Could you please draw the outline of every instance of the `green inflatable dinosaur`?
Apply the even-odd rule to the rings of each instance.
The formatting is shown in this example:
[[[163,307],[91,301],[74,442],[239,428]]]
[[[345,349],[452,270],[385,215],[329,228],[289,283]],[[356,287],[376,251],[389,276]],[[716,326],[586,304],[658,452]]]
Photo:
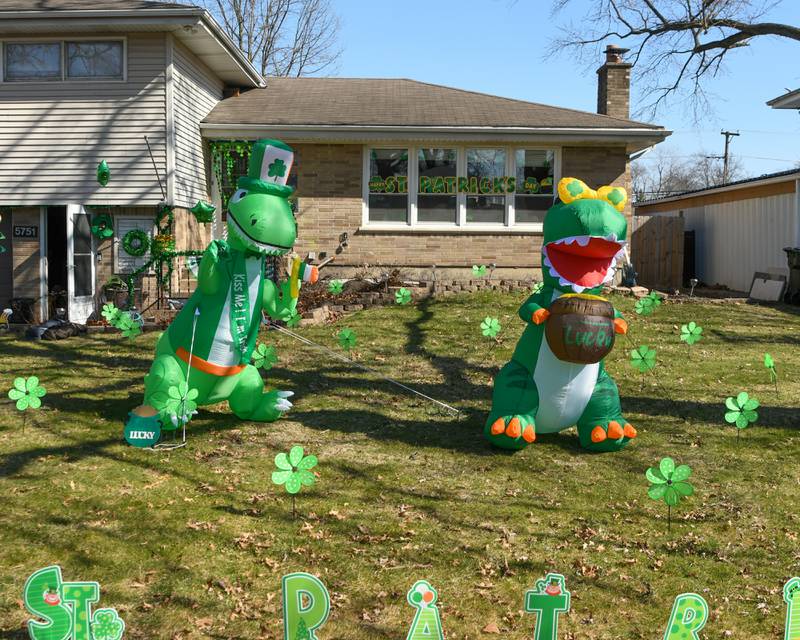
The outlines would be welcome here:
[[[145,380],[145,405],[131,412],[129,423],[157,416],[164,429],[173,429],[189,418],[176,414],[176,394],[182,398],[192,388],[191,401],[200,406],[227,400],[232,410],[239,418],[257,421],[274,421],[291,408],[290,391],[264,391],[264,383],[258,369],[250,363],[264,310],[274,319],[286,320],[296,313],[300,280],[316,280],[317,269],[295,260],[291,278],[278,286],[265,276],[265,256],[283,256],[292,249],[297,233],[296,222],[288,200],[293,191],[286,183],[293,160],[293,151],[279,140],[260,140],[254,144],[247,176],[238,179],[238,189],[228,203],[227,240],[215,240],[207,247],[200,262],[197,288],[157,343],[155,359]]]
[[[627,324],[619,312],[597,294],[613,277],[615,261],[624,255],[627,224],[622,212],[627,198],[624,188],[604,187],[594,191],[575,178],[563,178],[558,185],[559,201],[545,215],[542,254],[543,286],[520,307],[519,315],[527,325],[512,357],[495,379],[492,406],[484,431],[491,444],[508,449],[521,449],[535,440],[537,433],[553,433],[576,425],[581,445],[592,451],[617,451],[637,435],[635,430],[622,416],[617,386],[605,370],[601,357],[613,347],[614,334],[627,332]],[[607,318],[575,314],[570,318],[558,314],[570,305],[573,312],[593,307],[607,312]]]

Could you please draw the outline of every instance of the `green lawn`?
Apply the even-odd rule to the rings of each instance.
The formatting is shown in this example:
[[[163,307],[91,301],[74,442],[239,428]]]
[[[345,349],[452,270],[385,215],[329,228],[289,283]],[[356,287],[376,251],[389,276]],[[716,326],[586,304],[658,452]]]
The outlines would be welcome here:
[[[0,337],[5,370],[0,387],[10,389],[14,375],[38,375],[48,391],[42,411],[31,412],[26,427],[8,399],[0,401],[0,638],[25,638],[21,593],[25,577],[41,566],[60,563],[66,580],[98,580],[102,588],[100,606],[118,607],[130,638],[280,638],[280,576],[300,569],[318,575],[331,591],[333,610],[319,640],[404,638],[414,614],[404,595],[416,579],[427,578],[438,590],[446,638],[478,638],[487,623],[496,622],[504,639],[532,638],[535,617],[522,613],[523,592],[550,569],[565,573],[573,608],[560,624],[561,638],[661,638],[675,596],[688,590],[703,594],[712,612],[704,637],[755,639],[783,637],[784,606],[781,593],[785,579],[800,572],[800,465],[799,410],[800,318],[795,310],[742,305],[664,304],[648,319],[634,315],[630,297],[613,300],[631,322],[630,341],[621,339],[606,364],[621,388],[623,409],[640,436],[622,453],[594,455],[580,451],[574,430],[544,437],[516,455],[491,449],[480,435],[495,373],[508,358],[523,327],[515,312],[524,296],[480,293],[404,307],[393,306],[355,313],[330,326],[301,329],[300,334],[337,349],[336,333],[347,325],[359,335],[354,358],[461,410],[460,418],[275,332],[264,337],[279,348],[280,362],[267,374],[271,385],[297,391],[295,408],[286,419],[271,425],[237,422],[222,405],[203,409],[190,425],[189,447],[170,453],[143,452],[123,444],[122,423],[129,409],[139,404],[156,334],[146,334],[131,342],[110,334],[39,343]],[[291,520],[291,500],[269,481],[275,454],[298,442],[320,457],[318,484],[298,497],[299,519]],[[671,535],[666,532],[666,505],[649,501],[644,471],[665,455],[692,466],[696,494],[675,509]],[[724,399],[744,389],[762,401],[758,424],[740,435],[723,421]],[[657,348],[655,373],[642,376],[628,365],[629,349],[643,343]],[[679,339],[680,325],[691,319],[705,327],[705,339],[690,350]],[[482,337],[478,325],[485,315],[498,315],[503,326],[499,343]],[[762,364],[765,350],[774,355],[781,378],[777,395]]]

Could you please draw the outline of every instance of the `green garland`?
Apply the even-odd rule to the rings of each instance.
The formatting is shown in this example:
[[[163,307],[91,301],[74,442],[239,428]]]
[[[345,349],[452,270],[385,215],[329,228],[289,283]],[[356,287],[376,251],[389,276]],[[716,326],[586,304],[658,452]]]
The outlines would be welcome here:
[[[210,150],[212,169],[218,185],[223,208],[227,208],[228,201],[235,190],[235,186],[229,189],[223,187],[225,177],[230,185],[234,183],[234,167],[237,157],[249,161],[254,141],[242,140],[216,140],[210,142]]]
[[[132,229],[126,233],[122,240],[122,246],[126,253],[134,257],[139,257],[144,256],[147,252],[149,247],[150,241],[148,234],[142,230],[138,229]]]

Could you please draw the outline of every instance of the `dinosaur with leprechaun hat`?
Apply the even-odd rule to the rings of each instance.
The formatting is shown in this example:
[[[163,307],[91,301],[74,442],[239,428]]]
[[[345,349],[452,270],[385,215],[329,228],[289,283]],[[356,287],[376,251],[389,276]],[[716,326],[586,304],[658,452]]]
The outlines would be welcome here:
[[[609,302],[599,296],[603,286],[613,279],[615,262],[624,256],[627,224],[623,211],[628,196],[622,187],[604,186],[595,191],[576,178],[563,178],[558,185],[559,200],[546,213],[543,225],[542,265],[543,285],[519,308],[519,316],[527,324],[512,357],[495,378],[491,411],[485,424],[484,433],[494,446],[509,449],[521,449],[535,441],[537,433],[553,433],[576,425],[581,446],[594,451],[616,451],[627,445],[637,434],[636,429],[623,418],[617,386],[604,367],[603,358],[613,346],[615,334],[627,333],[627,323]]]
[[[233,413],[243,420],[274,421],[291,408],[290,391],[266,391],[259,370],[250,363],[263,311],[273,319],[286,320],[295,314],[301,280],[316,281],[317,269],[296,260],[290,279],[278,284],[265,277],[265,257],[286,255],[293,247],[297,232],[297,225],[288,199],[294,190],[286,184],[293,160],[292,149],[278,140],[259,140],[253,145],[247,175],[239,178],[236,191],[228,202],[227,240],[214,240],[206,249],[200,261],[197,288],[157,343],[154,361],[145,380],[145,403],[130,414],[129,423],[156,418],[166,430],[177,427],[181,416],[175,412],[175,388],[182,397],[191,392],[191,401],[199,406],[228,401]]]

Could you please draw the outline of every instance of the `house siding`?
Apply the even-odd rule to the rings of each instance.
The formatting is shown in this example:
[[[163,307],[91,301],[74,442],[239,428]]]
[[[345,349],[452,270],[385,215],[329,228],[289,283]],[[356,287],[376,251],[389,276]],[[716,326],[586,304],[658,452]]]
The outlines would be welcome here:
[[[540,232],[510,232],[488,233],[473,229],[440,232],[424,231],[373,231],[362,227],[362,145],[293,144],[296,154],[298,185],[298,222],[299,234],[296,249],[301,254],[313,251],[334,255],[341,233],[348,232],[349,244],[331,265],[331,271],[383,266],[403,267],[411,271],[427,271],[434,265],[468,276],[473,264],[496,264],[499,274],[512,272],[539,277],[540,256],[542,237]],[[562,151],[562,175],[579,177],[592,187],[613,184],[629,187],[630,179],[626,151],[620,147],[564,147]],[[630,217],[630,208],[626,206],[625,215]]]
[[[0,189],[4,205],[78,204],[137,205],[156,204],[162,197],[144,138],[148,136],[158,170],[163,179],[166,173],[166,99],[165,84],[166,34],[127,34],[127,80],[123,82],[74,82],[0,83]],[[96,181],[96,166],[105,159],[111,169],[111,180],[104,189]],[[85,34],[97,38],[103,34]],[[64,36],[53,36],[55,41]]]
[[[190,52],[176,41],[173,46],[173,83],[172,96],[174,119],[174,200],[175,206],[191,207],[199,200],[209,200],[206,160],[199,124],[222,98],[224,85],[211,71]]]

